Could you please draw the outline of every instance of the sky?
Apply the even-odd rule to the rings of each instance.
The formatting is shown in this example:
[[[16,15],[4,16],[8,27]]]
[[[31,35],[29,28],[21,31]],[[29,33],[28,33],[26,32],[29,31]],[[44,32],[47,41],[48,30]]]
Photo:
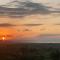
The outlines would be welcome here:
[[[42,11],[42,13],[39,13],[33,14],[33,10],[30,16],[30,14],[26,15],[22,16],[24,17],[17,18],[13,18],[6,16],[4,16],[0,15],[0,36],[4,36],[3,37],[5,36],[5,39],[8,39],[6,40],[11,39],[23,39],[21,38],[25,39],[28,38],[29,40],[29,38],[34,40],[34,38],[37,38],[35,40],[40,39],[40,35],[42,35],[44,38],[44,36],[47,37],[49,36],[50,37],[45,39],[45,40],[51,38],[52,38],[52,35],[54,35],[53,38],[55,39],[54,36],[59,40],[59,38],[57,38],[60,37],[60,27],[59,29],[60,25],[60,0],[30,0],[34,3],[40,4],[40,2],[42,7],[40,7],[40,11],[41,9]],[[14,0],[0,0],[0,5],[5,5],[5,4],[10,2]],[[13,6],[14,8],[13,4],[9,7],[12,7]],[[10,37],[6,35],[11,35],[11,37]],[[1,40],[3,38],[1,37],[0,37]],[[35,8],[38,9],[39,7]],[[59,36],[57,37],[55,35]],[[47,10],[46,8],[47,5]],[[43,40],[44,42],[44,39],[42,39]],[[33,6],[32,8],[34,8]],[[49,7],[51,8],[48,8]]]
[[[37,3],[60,3],[60,0],[29,0],[34,2],[37,2]],[[6,4],[7,3],[15,0],[0,0],[0,3],[2,5],[2,4]],[[18,1],[26,1],[26,0],[18,0]],[[27,0],[27,1],[29,1]]]

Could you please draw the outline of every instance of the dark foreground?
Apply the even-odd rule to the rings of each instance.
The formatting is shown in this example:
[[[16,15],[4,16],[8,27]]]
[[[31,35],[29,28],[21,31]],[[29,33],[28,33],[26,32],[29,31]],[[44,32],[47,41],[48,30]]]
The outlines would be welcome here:
[[[0,44],[0,60],[60,60],[60,44],[46,44],[48,43],[42,44],[44,43],[36,44],[38,43],[34,44],[32,43],[26,44],[28,43],[23,44],[22,43],[18,44]]]

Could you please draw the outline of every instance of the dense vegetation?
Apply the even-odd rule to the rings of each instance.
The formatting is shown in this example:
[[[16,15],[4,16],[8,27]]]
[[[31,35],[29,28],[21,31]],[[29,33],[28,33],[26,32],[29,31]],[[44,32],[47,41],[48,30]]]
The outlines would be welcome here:
[[[60,44],[0,44],[0,60],[60,60]]]

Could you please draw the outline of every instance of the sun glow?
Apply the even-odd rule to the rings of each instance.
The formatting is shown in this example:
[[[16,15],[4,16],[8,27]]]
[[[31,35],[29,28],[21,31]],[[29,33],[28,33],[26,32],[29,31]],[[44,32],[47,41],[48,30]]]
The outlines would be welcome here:
[[[16,30],[15,29],[7,28],[0,28],[0,40],[4,40],[2,41],[7,40],[13,40],[16,36]]]
[[[6,38],[7,37],[2,37],[2,40],[5,40]]]

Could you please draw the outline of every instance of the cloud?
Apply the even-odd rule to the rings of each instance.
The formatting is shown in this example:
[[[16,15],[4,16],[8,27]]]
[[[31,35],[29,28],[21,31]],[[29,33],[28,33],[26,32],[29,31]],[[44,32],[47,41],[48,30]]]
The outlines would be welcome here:
[[[60,36],[60,34],[43,34],[40,36]]]
[[[27,28],[28,29],[23,30],[26,31],[31,31],[31,30]]]
[[[2,23],[1,22],[0,27],[9,27],[20,26],[39,26],[44,24],[27,24],[15,25],[7,23]],[[28,30],[27,28],[26,30]]]
[[[39,36],[59,36],[60,34],[42,34]]]
[[[33,11],[34,13],[37,12],[38,13],[39,12],[41,14],[45,13],[43,14],[48,13],[49,13],[49,11],[46,5],[45,7],[42,3],[38,3],[28,2],[30,3],[26,3],[25,6],[26,7],[30,9],[32,13]]]
[[[16,1],[18,2],[14,1],[12,2],[11,2],[5,5],[0,6],[0,14],[10,16],[8,17],[15,18],[19,18],[27,16],[27,15],[38,14],[44,15],[54,13],[60,13],[60,10],[58,8],[57,10],[55,9],[55,11],[51,11],[50,9],[54,9],[53,7],[47,6],[41,3],[37,3],[26,1],[28,2],[22,2]]]
[[[44,24],[22,24],[25,26],[39,26]]]
[[[23,17],[27,15],[31,15],[31,14],[49,14],[50,12],[48,9],[47,6],[43,5],[42,3],[34,3],[34,2],[17,2],[15,1],[5,5],[4,6],[2,5],[2,6],[0,6],[0,13],[3,14],[3,15],[6,14],[7,16],[14,17],[15,18],[16,15],[18,17],[19,16],[20,17],[20,16]],[[14,6],[14,8],[11,8],[12,6]],[[7,7],[7,6],[9,6]],[[16,2],[16,3],[15,2]],[[18,4],[19,3],[19,4]],[[9,8],[10,7],[10,8]]]
[[[56,25],[60,25],[60,23],[55,23],[57,24],[53,24]]]
[[[0,27],[12,27],[17,25],[13,25],[8,23],[2,23],[1,22]]]

